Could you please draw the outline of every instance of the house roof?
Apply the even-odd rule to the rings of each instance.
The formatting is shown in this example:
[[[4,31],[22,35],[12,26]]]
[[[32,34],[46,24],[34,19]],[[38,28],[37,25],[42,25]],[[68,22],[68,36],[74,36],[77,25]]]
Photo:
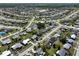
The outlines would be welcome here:
[[[36,35],[34,35],[33,34],[32,39],[34,39],[38,36]]]
[[[42,48],[38,48],[36,51],[36,53],[41,54],[43,54],[43,52]]]
[[[75,41],[72,39],[68,39],[69,44],[70,43],[73,43]]]
[[[56,52],[56,53],[60,55],[61,56],[66,56],[64,55],[68,52],[64,49],[61,49]]]
[[[33,29],[37,29],[37,25],[35,23],[32,27]]]
[[[32,30],[31,27],[29,29],[28,27],[26,31],[29,32]]]
[[[13,45],[12,48],[15,49],[19,48],[23,46],[21,43],[17,43]]]
[[[28,33],[25,32],[21,32],[20,35],[24,35]]]
[[[27,44],[30,39],[27,39],[25,40],[22,41],[23,44]]]
[[[64,48],[69,49],[71,46],[71,44],[67,43],[63,45]]]
[[[59,37],[61,35],[57,33],[53,36],[55,37]]]
[[[19,35],[15,35],[11,38],[15,38],[14,39],[19,37]]]
[[[75,36],[77,35],[73,34],[72,33],[71,38],[75,39],[77,37]]]
[[[7,56],[12,53],[10,52],[12,51],[7,50],[9,51],[5,51],[0,55],[3,56]]]
[[[1,40],[2,44],[7,44],[11,43],[11,40],[9,39],[4,39],[6,40]]]

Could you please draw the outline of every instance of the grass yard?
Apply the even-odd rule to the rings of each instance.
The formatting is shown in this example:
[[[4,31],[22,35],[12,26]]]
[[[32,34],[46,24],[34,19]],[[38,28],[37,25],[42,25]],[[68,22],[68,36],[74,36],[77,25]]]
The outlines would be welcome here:
[[[55,54],[58,49],[59,46],[61,50],[62,47],[63,45],[58,39],[55,43],[56,47],[55,48],[51,47],[50,49],[46,49],[48,53],[49,56],[51,56]]]
[[[50,49],[46,49],[48,53],[49,56],[53,56],[55,54],[56,50],[57,49],[51,48]]]
[[[32,36],[32,33],[29,33],[25,35],[21,35],[21,39],[26,39]]]
[[[3,51],[4,52],[7,48],[8,50],[8,46],[0,46],[0,53],[1,55]]]
[[[70,54],[70,56],[73,56],[74,50],[75,50],[73,46],[68,50]]]
[[[59,45],[61,49],[63,45],[58,39],[55,43],[57,48]]]

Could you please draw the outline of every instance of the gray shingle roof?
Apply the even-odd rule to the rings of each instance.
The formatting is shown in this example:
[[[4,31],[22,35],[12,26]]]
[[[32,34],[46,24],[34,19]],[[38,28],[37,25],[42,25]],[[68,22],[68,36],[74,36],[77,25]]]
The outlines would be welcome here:
[[[2,44],[7,44],[11,43],[11,40],[9,39],[4,39],[6,40],[1,40]]]
[[[23,46],[21,43],[17,43],[12,46],[12,47],[14,50]]]
[[[38,48],[36,51],[36,53],[41,54],[39,55],[43,54],[43,52],[42,48]]]
[[[38,36],[36,35],[34,35],[33,34],[32,39],[34,39]]]
[[[68,39],[69,44],[70,43],[74,43],[74,40],[72,39]]]
[[[71,47],[71,44],[67,43],[63,45],[63,48],[68,49]]]
[[[66,56],[64,55],[68,52],[64,49],[61,49],[56,52],[56,53],[60,55],[61,56]]]

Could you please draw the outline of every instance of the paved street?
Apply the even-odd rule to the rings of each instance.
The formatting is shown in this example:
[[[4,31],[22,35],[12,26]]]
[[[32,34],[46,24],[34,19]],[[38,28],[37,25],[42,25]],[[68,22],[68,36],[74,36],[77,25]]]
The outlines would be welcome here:
[[[23,29],[21,27],[11,26],[0,25],[0,28],[6,28],[17,29]]]
[[[19,22],[17,23],[21,22],[24,22],[24,20],[22,20],[12,19],[6,18],[2,16],[0,16],[0,20],[10,21],[15,22]]]

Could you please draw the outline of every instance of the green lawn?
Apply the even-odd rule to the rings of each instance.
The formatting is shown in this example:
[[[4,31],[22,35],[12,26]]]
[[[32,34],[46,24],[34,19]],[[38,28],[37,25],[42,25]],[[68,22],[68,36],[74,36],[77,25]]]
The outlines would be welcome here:
[[[49,56],[51,56],[55,54],[56,50],[57,49],[51,48],[50,49],[46,49],[48,53]]]
[[[67,31],[61,32],[61,37],[66,37],[64,36],[69,37],[70,37],[71,32],[69,30],[65,30]]]
[[[55,43],[56,47],[55,48],[51,47],[50,49],[47,49],[47,51],[49,55],[50,56],[54,55],[58,49],[59,46],[61,50],[62,47],[63,45],[58,39]]]
[[[1,46],[0,49],[0,54],[6,50],[7,48],[8,50],[8,46]]]
[[[29,34],[19,36],[22,38],[20,39],[26,39],[32,36],[32,33],[27,33]]]
[[[70,54],[70,56],[73,56],[74,50],[75,50],[73,46],[68,50]]]
[[[61,49],[63,45],[58,39],[55,43],[57,48],[59,45]]]

